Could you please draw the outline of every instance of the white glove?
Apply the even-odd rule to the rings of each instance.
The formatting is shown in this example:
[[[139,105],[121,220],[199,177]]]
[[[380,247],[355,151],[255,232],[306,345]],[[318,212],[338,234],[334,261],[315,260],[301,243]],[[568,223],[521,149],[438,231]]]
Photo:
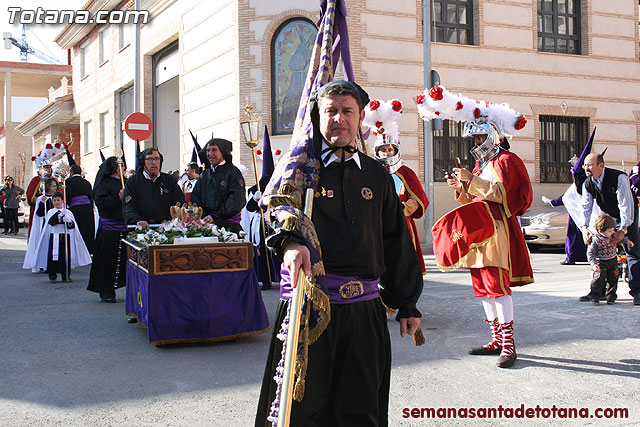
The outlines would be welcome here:
[[[257,202],[258,201],[259,201],[262,196],[262,193],[260,191],[256,191],[253,196],[253,200]]]
[[[69,224],[71,224],[73,221],[70,216],[66,215],[65,214],[62,218],[63,221]]]
[[[551,203],[551,199],[547,198],[549,197],[543,196],[542,197],[542,202],[550,205],[553,206]]]

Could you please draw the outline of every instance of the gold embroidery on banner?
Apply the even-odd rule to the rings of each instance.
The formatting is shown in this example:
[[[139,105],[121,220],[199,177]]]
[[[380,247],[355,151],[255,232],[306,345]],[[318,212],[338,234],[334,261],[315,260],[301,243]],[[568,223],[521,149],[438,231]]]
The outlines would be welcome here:
[[[464,236],[462,232],[458,230],[454,229],[452,231],[451,241],[456,242]]]
[[[137,301],[138,305],[142,308],[143,306],[142,302],[141,293],[139,292],[137,292]]]
[[[358,297],[364,294],[364,288],[362,282],[356,281],[350,281],[340,286],[339,291],[341,295],[344,299],[350,299]]]

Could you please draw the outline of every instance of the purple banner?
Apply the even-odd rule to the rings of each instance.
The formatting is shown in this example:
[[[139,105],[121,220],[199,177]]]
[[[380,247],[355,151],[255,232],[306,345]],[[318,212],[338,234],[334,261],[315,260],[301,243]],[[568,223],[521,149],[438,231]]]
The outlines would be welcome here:
[[[154,276],[146,273],[127,262],[127,292],[125,306],[126,312],[136,316],[141,324],[147,327],[149,342],[154,343],[188,341],[206,341],[230,339],[243,334],[262,331],[270,326],[254,269],[236,272],[198,273]]]
[[[88,196],[84,195],[80,195],[82,196],[78,196],[72,197],[69,207],[72,207],[82,205],[90,204],[91,202]]]
[[[371,280],[367,280],[353,276],[343,276],[327,273],[325,276],[326,279],[327,291],[331,304],[346,304],[370,300],[377,298],[380,294],[379,279]],[[281,278],[280,286],[281,298],[290,300],[292,292],[291,279],[289,272],[282,263],[280,272]]]

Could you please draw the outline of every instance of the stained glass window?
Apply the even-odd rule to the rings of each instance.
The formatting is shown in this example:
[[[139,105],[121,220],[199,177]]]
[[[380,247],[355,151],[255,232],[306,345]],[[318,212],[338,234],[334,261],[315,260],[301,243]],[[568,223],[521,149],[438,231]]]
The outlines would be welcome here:
[[[275,32],[272,43],[272,134],[289,134],[293,132],[298,108],[317,32],[317,29],[313,23],[305,19],[296,18],[283,23]]]

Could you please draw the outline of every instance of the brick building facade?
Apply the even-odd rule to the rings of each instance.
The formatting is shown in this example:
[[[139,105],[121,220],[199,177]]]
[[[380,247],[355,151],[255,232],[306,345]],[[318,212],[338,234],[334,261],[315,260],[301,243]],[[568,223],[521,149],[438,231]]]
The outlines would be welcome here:
[[[540,195],[557,196],[567,188],[565,165],[594,127],[598,128],[594,150],[608,149],[606,160],[612,167],[630,167],[640,159],[638,142],[640,135],[640,57],[638,29],[638,1],[572,0],[433,0],[431,62],[447,89],[490,102],[507,102],[530,121],[520,136],[512,141],[512,149],[524,160],[534,185],[535,201],[540,206]],[[319,2],[315,0],[293,1],[230,0],[211,2],[188,0],[141,0],[141,9],[150,11],[150,21],[140,27],[141,77],[140,109],[161,126],[145,144],[176,149],[174,165],[182,169],[191,156],[192,145],[189,129],[204,143],[213,134],[234,142],[234,160],[251,168],[250,150],[242,143],[239,121],[247,96],[271,132],[274,113],[274,41],[283,24],[294,18],[317,22]],[[424,125],[417,115],[414,96],[424,88],[423,2],[396,0],[391,7],[387,0],[347,0],[350,46],[356,80],[375,98],[399,98],[406,108],[399,122],[403,159],[424,179],[426,174],[432,199],[431,218],[437,218],[455,206],[446,184],[439,179],[432,165],[452,160],[428,147],[433,156],[431,170],[425,171]],[[71,51],[75,100],[82,135],[81,156],[90,177],[99,164],[98,143],[109,156],[122,143],[121,122],[133,80],[134,49],[132,25],[68,25],[57,38],[58,45]],[[84,8],[95,12],[99,8],[132,8],[133,2],[111,1],[99,3],[90,0]],[[273,147],[285,150],[289,143],[288,135],[273,135]],[[445,146],[456,138],[448,127],[448,140],[440,130],[432,139]],[[569,138],[561,132],[557,142],[542,129],[573,129]]]

